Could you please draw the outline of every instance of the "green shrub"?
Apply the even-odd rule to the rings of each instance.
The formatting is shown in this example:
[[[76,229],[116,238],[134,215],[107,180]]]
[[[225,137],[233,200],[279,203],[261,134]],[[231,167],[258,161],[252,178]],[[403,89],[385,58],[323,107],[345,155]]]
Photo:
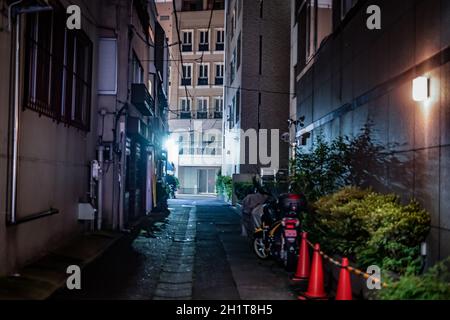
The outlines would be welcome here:
[[[232,177],[228,176],[224,176],[223,179],[223,181],[224,193],[227,198],[228,199],[232,199],[233,189],[233,184]]]
[[[219,172],[216,179],[216,190],[217,194],[222,195],[227,197],[227,199],[232,199],[233,187],[232,177],[228,176],[224,176]]]
[[[367,190],[351,187],[347,187],[338,192],[320,199],[312,205],[314,213],[308,216],[305,222],[305,228],[310,232],[312,241],[320,243],[324,250],[331,253],[346,256],[354,260],[362,267],[377,265],[384,269],[402,274],[412,267],[417,270],[420,266],[419,255],[419,244],[424,241],[430,229],[430,216],[414,201],[405,206],[401,205],[397,195],[383,195]]]
[[[345,178],[348,173],[348,169],[346,165],[345,157],[347,153],[348,145],[344,142],[344,138],[339,138],[332,142],[327,142],[322,135],[318,135],[313,148],[305,152],[303,149],[297,149],[295,160],[291,162],[291,170],[292,174],[290,180],[292,191],[305,194],[309,201],[315,201],[320,197],[336,191],[345,185]]]
[[[386,157],[388,151],[383,145],[378,143],[372,139],[372,125],[369,121],[360,131],[360,134],[355,137],[340,136],[333,140],[329,141],[320,133],[317,135],[311,148],[298,147],[296,150],[296,156],[290,165],[291,174],[290,179],[291,186],[293,191],[304,193],[309,201],[316,201],[321,197],[337,191],[343,187],[351,185],[358,186],[365,186],[372,185],[381,179],[377,173],[388,167],[392,167],[392,164],[397,164],[395,157]]]
[[[380,290],[376,296],[376,298],[384,300],[450,300],[450,272],[448,266],[450,259],[444,261],[437,264],[422,276],[418,276],[413,274],[408,274],[402,277],[397,281],[389,281],[389,286]]]
[[[234,192],[236,196],[238,201],[242,201],[247,195],[254,193],[255,187],[256,186],[252,183],[244,182],[238,182],[234,183]]]
[[[223,181],[224,175],[223,177],[220,171],[217,175],[216,180],[216,191],[218,195],[225,195],[224,184],[223,186]]]

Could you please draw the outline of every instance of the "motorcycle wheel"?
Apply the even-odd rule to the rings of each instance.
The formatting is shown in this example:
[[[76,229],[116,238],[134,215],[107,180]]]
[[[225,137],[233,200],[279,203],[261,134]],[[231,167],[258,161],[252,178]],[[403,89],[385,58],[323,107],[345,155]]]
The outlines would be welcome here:
[[[258,237],[253,239],[253,249],[258,258],[265,260],[269,258],[269,254],[267,250],[266,249],[263,239]]]

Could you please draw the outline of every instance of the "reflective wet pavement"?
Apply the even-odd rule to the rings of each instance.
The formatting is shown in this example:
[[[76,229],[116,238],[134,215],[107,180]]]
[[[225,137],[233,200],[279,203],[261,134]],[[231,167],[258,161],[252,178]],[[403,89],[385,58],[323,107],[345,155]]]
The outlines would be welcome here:
[[[290,300],[295,298],[289,287],[289,278],[285,271],[272,261],[261,261],[256,258],[247,239],[241,236],[240,216],[234,208],[214,198],[192,197],[186,197],[171,201],[169,205],[171,212],[168,216],[161,215],[152,217],[151,222],[132,243],[123,242],[113,247],[99,259],[82,271],[82,290],[78,291],[61,290],[54,295],[53,299],[131,299],[144,300],[177,299],[181,300],[200,299],[227,300],[235,299]]]

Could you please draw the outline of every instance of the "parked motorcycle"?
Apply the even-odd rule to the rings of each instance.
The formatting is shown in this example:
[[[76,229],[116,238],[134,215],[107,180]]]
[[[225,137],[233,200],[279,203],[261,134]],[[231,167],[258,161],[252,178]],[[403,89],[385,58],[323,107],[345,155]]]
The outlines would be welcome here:
[[[304,195],[291,194],[287,194],[276,198],[271,198],[263,207],[264,212],[261,218],[262,225],[256,229],[253,235],[253,248],[257,256],[261,259],[267,259],[271,257],[283,265],[287,271],[291,272],[295,270],[299,248],[301,219],[300,218],[301,213],[306,211],[306,203]]]

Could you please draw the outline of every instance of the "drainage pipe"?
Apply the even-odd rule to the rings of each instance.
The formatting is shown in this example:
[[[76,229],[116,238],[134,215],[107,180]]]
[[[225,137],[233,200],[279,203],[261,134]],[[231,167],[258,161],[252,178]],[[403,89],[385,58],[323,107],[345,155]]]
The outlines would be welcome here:
[[[17,208],[17,180],[18,170],[19,128],[19,93],[20,61],[20,32],[21,34],[20,25],[20,18],[18,15],[16,19],[14,55],[14,68],[13,91],[12,132],[12,155],[10,164],[9,191],[10,198],[9,199],[9,223],[15,224],[17,220],[16,214]],[[10,33],[12,30],[12,13],[13,7],[18,5],[24,0],[20,0],[11,4],[8,8],[8,20],[9,18],[8,26]],[[12,32],[11,35],[13,37]]]

